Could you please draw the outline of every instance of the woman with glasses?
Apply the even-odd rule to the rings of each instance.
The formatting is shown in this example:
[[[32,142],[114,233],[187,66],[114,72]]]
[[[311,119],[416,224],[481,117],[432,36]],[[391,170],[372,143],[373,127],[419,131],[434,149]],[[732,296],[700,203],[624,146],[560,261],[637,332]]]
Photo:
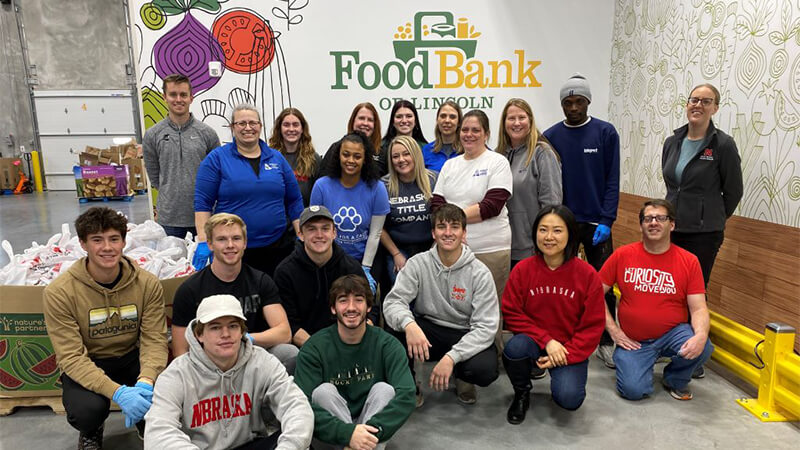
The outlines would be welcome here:
[[[308,206],[312,187],[318,177],[322,163],[321,156],[315,151],[310,134],[308,123],[300,110],[291,107],[283,110],[275,120],[269,142],[269,146],[279,151],[289,163],[293,170],[301,192],[304,206]]]
[[[233,111],[231,121],[233,141],[214,150],[202,161],[197,174],[194,205],[198,247],[194,260],[201,258],[204,252],[208,254],[204,225],[212,213],[225,212],[235,214],[242,218],[247,228],[247,244],[243,259],[245,263],[271,276],[278,263],[292,251],[292,246],[286,244],[282,237],[289,221],[298,232],[299,216],[303,209],[302,196],[292,168],[280,152],[271,148],[259,137],[262,131],[262,123],[258,110],[252,105],[240,104]]]
[[[551,379],[550,386],[554,403],[567,410],[577,410],[585,400],[589,357],[598,345],[605,326],[605,304],[600,277],[591,265],[577,257],[579,243],[577,222],[572,212],[564,205],[547,205],[541,209],[534,222],[535,255],[523,260],[512,270],[502,297],[502,310],[506,327],[515,334],[507,343],[503,352],[503,363],[514,391],[514,398],[507,412],[507,421],[512,424],[522,423],[529,408],[532,385],[530,376],[533,366],[549,370]]]
[[[447,100],[438,108],[436,116],[435,140],[427,144],[422,147],[422,153],[424,158],[425,168],[439,172],[447,160],[457,157],[462,151],[459,139],[460,126],[462,118],[462,110],[455,101]]]

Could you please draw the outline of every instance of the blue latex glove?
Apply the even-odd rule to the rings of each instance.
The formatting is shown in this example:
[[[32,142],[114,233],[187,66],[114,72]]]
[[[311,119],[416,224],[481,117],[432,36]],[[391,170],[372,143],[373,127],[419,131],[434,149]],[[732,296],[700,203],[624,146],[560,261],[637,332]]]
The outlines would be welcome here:
[[[607,226],[602,224],[598,224],[595,232],[593,238],[592,245],[595,246],[606,241],[610,237],[611,229]]]
[[[245,333],[245,337],[248,338],[253,345],[256,345],[254,337],[248,333]]]
[[[373,277],[372,276],[370,271],[370,267],[362,265],[362,269],[366,277],[373,295],[375,295],[377,288],[377,283]]]
[[[142,389],[143,392],[141,394],[148,400],[152,402],[153,390],[153,386],[148,383],[140,381],[136,383],[134,387]]]
[[[192,261],[192,265],[196,271],[200,270],[210,263],[213,257],[212,253],[208,246],[207,242],[201,242],[197,245]]]
[[[120,407],[126,417],[125,426],[129,427],[142,420],[149,409],[151,405],[151,401],[147,399],[144,392],[148,392],[141,388],[122,385],[115,392],[112,398]]]

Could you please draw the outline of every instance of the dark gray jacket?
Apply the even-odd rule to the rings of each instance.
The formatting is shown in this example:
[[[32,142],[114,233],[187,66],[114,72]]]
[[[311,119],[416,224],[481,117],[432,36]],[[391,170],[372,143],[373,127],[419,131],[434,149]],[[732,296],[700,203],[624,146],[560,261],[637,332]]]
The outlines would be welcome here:
[[[180,128],[167,117],[148,129],[143,139],[143,149],[145,165],[151,185],[159,191],[157,202],[158,223],[169,226],[184,227],[194,226],[194,202],[195,180],[198,167],[207,154],[215,148],[221,146],[216,132],[211,127],[192,117]]]
[[[688,124],[675,130],[673,135],[665,140],[662,155],[662,171],[667,189],[666,199],[673,203],[677,211],[676,224],[676,231],[694,233],[720,231],[724,230],[726,219],[733,214],[743,195],[743,184],[740,158],[737,147],[732,137],[717,129],[711,121],[705,138],[697,153],[688,163],[683,171],[680,183],[675,178],[675,168],[680,155],[682,142],[688,133]]]

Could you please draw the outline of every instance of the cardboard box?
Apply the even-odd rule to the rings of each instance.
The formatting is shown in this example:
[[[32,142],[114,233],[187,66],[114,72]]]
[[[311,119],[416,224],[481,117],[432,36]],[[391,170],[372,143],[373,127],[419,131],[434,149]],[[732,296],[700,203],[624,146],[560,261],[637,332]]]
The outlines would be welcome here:
[[[144,164],[143,159],[136,157],[130,157],[122,160],[123,164],[128,166],[129,174],[129,188],[133,191],[147,190]]]
[[[38,286],[0,286],[0,296],[3,300],[0,304],[0,398],[56,396],[61,396],[60,371],[55,364],[56,360],[50,340],[48,336],[43,314],[42,302],[44,287]],[[189,276],[160,280],[164,291],[165,310],[168,325],[171,325],[172,307],[174,295],[177,289]]]
[[[19,182],[19,172],[21,167],[21,160],[18,158],[0,158],[0,190],[14,190]]]
[[[128,166],[124,165],[118,166],[112,166],[102,165],[100,166],[74,166],[73,171],[75,178],[78,197],[87,198],[96,198],[122,196],[130,195]]]

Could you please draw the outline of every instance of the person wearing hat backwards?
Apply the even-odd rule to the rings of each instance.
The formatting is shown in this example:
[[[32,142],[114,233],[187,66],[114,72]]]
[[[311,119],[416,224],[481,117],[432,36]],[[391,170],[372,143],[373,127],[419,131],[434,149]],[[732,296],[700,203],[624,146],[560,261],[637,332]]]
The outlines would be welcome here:
[[[562,169],[563,202],[574,214],[578,223],[578,236],[587,260],[598,272],[613,251],[611,228],[616,218],[619,199],[619,136],[613,124],[588,115],[588,108],[592,98],[589,83],[583,75],[575,72],[560,89],[560,98],[565,120],[557,123],[543,133],[560,156]],[[614,344],[608,333],[604,331],[597,354],[608,368],[615,368],[612,356]],[[612,317],[616,317],[616,300],[611,290],[604,297]]]
[[[196,317],[185,331],[185,338],[189,345],[189,351],[175,359],[161,375],[155,385],[152,405],[146,417],[147,425],[144,441],[144,449],[178,448],[209,449],[305,449],[310,445],[314,422],[313,412],[304,394],[294,383],[279,360],[246,338],[245,316],[239,300],[231,295],[224,294],[207,297],[199,304]],[[280,420],[280,431],[268,436],[262,415],[264,405]]]
[[[292,253],[280,263],[275,272],[275,280],[283,306],[286,311],[291,329],[292,341],[297,347],[301,347],[312,334],[335,323],[335,319],[331,313],[328,304],[328,292],[333,282],[341,276],[352,274],[364,276],[360,262],[349,255],[335,242],[336,230],[331,213],[324,205],[309,205],[301,214],[299,219],[300,239]],[[377,314],[367,316],[372,323],[377,322]]]

